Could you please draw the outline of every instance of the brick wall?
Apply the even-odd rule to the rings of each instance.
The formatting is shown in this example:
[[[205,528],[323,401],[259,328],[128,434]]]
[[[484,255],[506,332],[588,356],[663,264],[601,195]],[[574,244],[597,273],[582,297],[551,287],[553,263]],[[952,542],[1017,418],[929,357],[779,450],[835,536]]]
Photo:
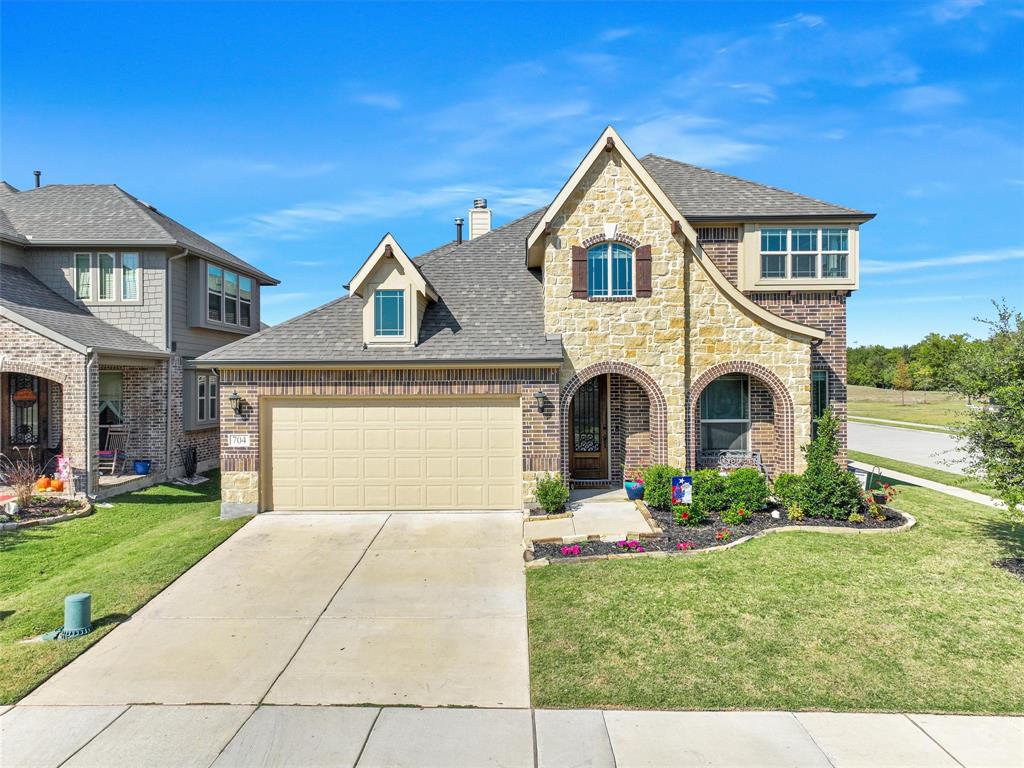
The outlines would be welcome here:
[[[133,472],[130,462],[140,458],[152,461],[151,472],[155,480],[165,475],[166,439],[166,421],[167,393],[165,364],[161,361],[158,365],[144,367],[100,365],[100,372],[118,372],[122,373],[124,419],[129,428],[129,435],[126,454],[128,461],[120,471],[129,474]]]
[[[650,423],[650,402],[642,386],[631,378],[620,374],[611,374],[609,392],[610,427],[609,444],[612,482],[618,484],[623,480],[623,466],[629,471],[652,463]]]
[[[559,403],[558,372],[556,368],[445,368],[437,369],[316,370],[225,369],[221,371],[220,417],[221,423],[222,511],[226,514],[256,512],[260,507],[260,402],[267,397],[362,397],[519,395],[522,409],[524,502],[531,500],[534,482],[538,473],[559,471]],[[248,448],[229,447],[230,435],[247,434],[251,442]],[[235,415],[228,397],[236,390],[242,401],[241,414]],[[536,391],[541,391],[545,397],[543,412],[537,409]]]
[[[196,447],[199,471],[204,471],[219,465],[219,451],[220,447],[219,426],[211,426],[198,429],[187,429],[184,420],[184,377],[187,372],[183,369],[181,356],[176,355],[171,358],[171,436],[172,450],[170,459],[171,463],[171,476],[175,477],[183,474],[182,450],[189,447]],[[223,398],[229,393],[220,393],[218,397]]]

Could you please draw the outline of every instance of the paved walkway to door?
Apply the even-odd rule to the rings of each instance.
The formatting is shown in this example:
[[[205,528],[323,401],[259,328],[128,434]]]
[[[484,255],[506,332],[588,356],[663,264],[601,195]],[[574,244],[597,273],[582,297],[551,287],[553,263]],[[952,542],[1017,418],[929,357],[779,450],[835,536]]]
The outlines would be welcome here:
[[[127,621],[27,697],[24,705],[220,704],[469,706],[498,708],[530,706],[521,515],[516,513],[443,514],[267,514],[256,517]]]

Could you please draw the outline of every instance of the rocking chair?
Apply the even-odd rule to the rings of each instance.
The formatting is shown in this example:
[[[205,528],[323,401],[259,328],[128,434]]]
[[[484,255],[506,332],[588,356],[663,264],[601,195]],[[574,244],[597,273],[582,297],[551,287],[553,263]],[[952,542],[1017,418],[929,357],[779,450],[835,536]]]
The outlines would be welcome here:
[[[125,459],[125,453],[128,441],[129,431],[127,425],[110,425],[107,430],[106,443],[104,449],[96,452],[98,471],[110,475],[117,473],[119,465],[123,466]]]

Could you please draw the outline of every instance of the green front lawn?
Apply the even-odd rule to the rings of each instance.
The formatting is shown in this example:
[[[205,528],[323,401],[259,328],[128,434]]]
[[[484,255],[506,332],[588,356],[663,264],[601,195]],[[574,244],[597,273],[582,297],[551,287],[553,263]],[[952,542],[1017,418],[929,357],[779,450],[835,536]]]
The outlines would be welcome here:
[[[858,461],[887,470],[904,473],[928,480],[985,494],[991,495],[993,491],[992,487],[984,480],[964,475],[857,451],[849,450],[847,455],[850,460]]]
[[[114,508],[97,510],[90,517],[51,526],[41,526],[18,532],[0,533],[0,704],[10,704],[18,700],[116,626],[240,527],[246,520],[219,521],[219,475],[213,472],[209,483],[192,488],[163,484],[108,500]],[[95,631],[83,638],[57,642],[24,644],[18,642],[57,628],[62,625],[64,596],[82,591],[91,593]]]
[[[896,390],[850,385],[848,389],[848,414],[853,417],[863,417],[878,418],[948,427],[966,412],[967,407],[965,399],[955,394],[942,392],[908,391],[904,394]]]
[[[1024,582],[991,564],[996,558],[1024,554],[1024,528],[1012,529],[996,510],[923,489],[903,485],[895,504],[916,516],[919,525],[906,533],[873,535],[836,535],[796,532],[756,539],[729,551],[659,559],[645,558],[550,566],[527,571],[532,696],[534,706],[690,709],[746,708],[1019,713],[1024,707],[1024,666],[1020,629],[1024,608]]]

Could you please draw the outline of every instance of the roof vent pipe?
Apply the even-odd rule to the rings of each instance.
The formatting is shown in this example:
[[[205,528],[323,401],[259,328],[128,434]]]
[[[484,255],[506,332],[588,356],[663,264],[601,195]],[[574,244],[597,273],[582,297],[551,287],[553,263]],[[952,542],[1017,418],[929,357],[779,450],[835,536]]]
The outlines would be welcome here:
[[[487,200],[484,198],[476,198],[473,203],[473,207],[476,209],[487,209]]]
[[[34,170],[35,184],[35,188],[39,188],[41,184],[41,170]]]
[[[456,226],[456,244],[461,245],[463,241],[463,229],[464,219],[461,217],[456,217],[454,221]]]

